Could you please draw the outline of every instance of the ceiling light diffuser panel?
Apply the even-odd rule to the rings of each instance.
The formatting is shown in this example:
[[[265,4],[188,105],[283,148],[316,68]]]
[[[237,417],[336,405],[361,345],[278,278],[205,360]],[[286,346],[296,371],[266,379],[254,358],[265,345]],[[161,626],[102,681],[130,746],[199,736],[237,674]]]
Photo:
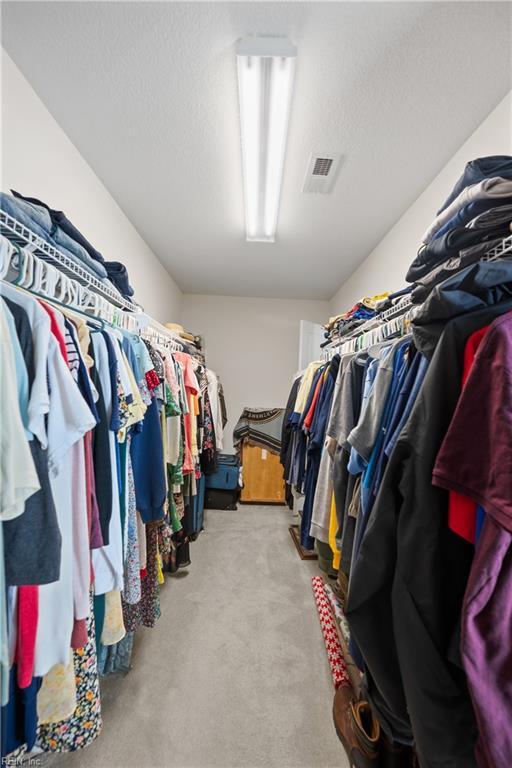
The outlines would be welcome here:
[[[278,216],[296,59],[296,48],[287,38],[271,37],[249,37],[238,41],[237,52],[244,193],[247,241],[275,242]]]

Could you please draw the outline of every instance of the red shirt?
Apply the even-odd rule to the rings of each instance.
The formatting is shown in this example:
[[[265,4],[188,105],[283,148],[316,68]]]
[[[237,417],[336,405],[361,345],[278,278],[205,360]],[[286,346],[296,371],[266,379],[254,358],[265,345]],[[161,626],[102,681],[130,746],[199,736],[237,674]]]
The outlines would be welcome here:
[[[455,491],[449,491],[448,526],[452,531],[471,543],[475,543],[476,536],[477,504],[471,499]],[[465,348],[462,382],[462,389],[464,388],[473,364],[477,351],[487,332],[491,326],[486,326],[474,332],[468,339]]]

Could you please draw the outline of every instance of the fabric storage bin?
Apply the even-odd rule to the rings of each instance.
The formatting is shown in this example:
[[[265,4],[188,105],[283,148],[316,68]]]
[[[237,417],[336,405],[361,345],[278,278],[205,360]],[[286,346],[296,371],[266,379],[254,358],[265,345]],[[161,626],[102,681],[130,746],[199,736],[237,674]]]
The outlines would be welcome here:
[[[239,490],[240,461],[237,456],[228,454],[219,454],[218,459],[218,467],[216,472],[210,475],[206,476],[206,489],[229,490]]]

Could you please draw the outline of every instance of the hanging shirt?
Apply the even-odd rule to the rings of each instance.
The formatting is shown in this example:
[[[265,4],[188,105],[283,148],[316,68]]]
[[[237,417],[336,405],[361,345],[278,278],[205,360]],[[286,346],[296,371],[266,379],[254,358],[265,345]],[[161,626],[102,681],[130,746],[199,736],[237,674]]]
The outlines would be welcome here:
[[[48,412],[50,403],[47,378],[47,354],[50,336],[50,320],[48,316],[33,297],[18,290],[8,283],[1,283],[0,288],[0,294],[24,309],[27,314],[32,333],[34,348],[34,366],[28,407],[29,429],[39,440],[43,449],[47,449],[48,441],[45,421],[45,417]]]
[[[192,473],[195,469],[195,465],[193,451],[193,447],[197,445],[195,433],[196,431],[197,403],[193,400],[199,393],[199,387],[192,364],[192,360],[189,354],[178,352],[180,353],[174,353],[174,357],[182,366],[184,384],[187,396],[188,412],[185,416],[185,455],[183,467],[183,473]]]
[[[9,332],[16,374],[19,412],[24,426],[27,439],[31,440],[33,436],[29,429],[28,423],[29,381],[27,368],[18,336],[14,318],[5,299],[0,299],[2,303]]]
[[[94,574],[94,591],[97,596],[113,590],[122,590],[124,582],[124,567],[119,492],[118,467],[115,442],[117,437],[108,429],[106,451],[103,461],[108,462],[110,469],[110,484],[111,512],[108,527],[108,544],[92,551],[92,558]],[[97,370],[99,387],[104,397],[106,425],[110,423],[112,409],[110,371],[108,351],[104,337],[99,333],[92,333],[92,343],[95,363]]]
[[[94,364],[91,369],[91,376],[98,398],[96,404],[98,419],[92,434],[91,451],[92,449],[95,488],[102,539],[105,546],[109,544],[109,531],[110,521],[113,509],[113,502],[112,498],[113,488],[112,474],[115,468],[111,461],[111,451],[110,444],[111,440],[109,426],[110,422],[106,404],[111,396],[111,384],[109,379],[101,381],[99,366],[95,358],[96,353],[93,338],[98,334],[93,334],[89,356]]]
[[[478,522],[477,505],[472,499],[451,489],[449,494],[448,526],[454,532],[471,543],[474,543],[477,537],[477,526]],[[485,326],[471,335],[466,343],[464,358],[464,365],[462,381],[462,388],[464,388],[470,373],[478,348],[485,337],[490,326]]]
[[[47,452],[42,449],[39,439],[34,435],[29,444],[32,462],[35,468],[40,489],[26,498],[22,514],[14,519],[4,521],[5,573],[7,585],[22,585],[51,583],[59,578],[61,547],[61,539],[52,492],[50,487]],[[3,297],[13,317],[28,376],[29,400],[37,396],[33,388],[35,377],[35,363],[36,357],[33,340],[33,336],[28,313],[14,301]],[[33,298],[19,293],[26,307],[31,302],[35,305],[30,316],[39,320],[42,324],[49,323],[48,317]],[[27,541],[34,538],[39,542],[39,546],[27,548]],[[2,423],[6,426],[12,415],[11,401],[7,401],[11,411]],[[23,463],[18,463],[12,476],[23,469]],[[14,459],[16,454],[11,451],[10,458]],[[7,484],[2,484],[2,488],[8,488]],[[8,434],[4,429],[2,437]],[[48,395],[48,387],[46,383],[46,395]],[[29,406],[28,412],[30,425],[30,410]],[[37,408],[34,403],[33,413]]]
[[[66,364],[56,340],[51,334],[47,351],[50,406],[48,417],[48,444],[50,480],[62,538],[61,568],[58,582],[39,587],[39,620],[36,639],[34,675],[45,675],[56,663],[67,664],[74,620],[73,535],[73,506],[76,501],[73,497],[75,466],[72,448],[95,426],[96,420],[84,400]]]
[[[368,396],[364,404],[358,424],[349,435],[348,440],[357,453],[367,463],[376,441],[387,397],[393,378],[393,363],[394,357],[393,353],[395,346],[404,341],[400,339],[392,345],[384,347],[379,351],[379,362],[377,371]]]
[[[510,641],[512,614],[510,597],[512,586],[512,499],[511,492],[512,452],[512,311],[494,321],[481,342],[435,464],[433,478],[434,485],[464,494],[484,508],[487,514],[472,566],[464,600],[462,649],[464,666],[467,673],[479,728],[478,756],[480,765],[512,765],[512,738],[508,724],[512,715],[512,657]],[[472,438],[468,442],[468,425]]]
[[[144,523],[162,519],[164,515],[164,505],[166,500],[167,490],[160,419],[157,401],[156,397],[152,397],[151,403],[145,414],[141,431],[134,432],[131,443],[130,450],[135,487],[137,509]]]
[[[222,418],[219,395],[218,379],[215,373],[207,368],[206,372],[208,383],[208,390],[210,398],[210,402],[215,436],[216,449],[220,452],[223,448],[223,429]]]
[[[322,366],[322,362],[316,361],[309,364],[302,378],[300,387],[297,393],[297,398],[295,403],[294,412],[297,413],[302,414],[306,405],[306,401],[310,391],[313,378],[318,368]]]

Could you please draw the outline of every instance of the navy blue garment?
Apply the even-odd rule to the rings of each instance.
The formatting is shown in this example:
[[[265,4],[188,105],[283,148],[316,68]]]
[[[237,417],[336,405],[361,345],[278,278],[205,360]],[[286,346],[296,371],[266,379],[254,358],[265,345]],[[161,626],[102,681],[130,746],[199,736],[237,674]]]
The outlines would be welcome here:
[[[501,156],[488,156],[476,159],[467,163],[463,173],[456,183],[451,193],[438,211],[439,214],[452,203],[465,188],[481,181],[487,178],[499,177],[507,179],[512,179],[512,157],[505,155]]]
[[[383,452],[386,429],[390,421],[400,388],[407,369],[405,358],[406,352],[410,344],[409,340],[405,341],[397,346],[393,353],[393,373],[392,380],[382,415],[380,429],[366,469],[363,471],[361,486],[361,507],[357,521],[354,548],[354,556],[357,557],[368,519],[374,504],[380,454]]]
[[[14,664],[10,671],[9,680],[9,702],[1,708],[1,755],[2,759],[26,743],[29,753],[35,745],[38,718],[37,713],[37,694],[41,686],[42,677],[34,677],[28,687],[23,689],[19,688],[16,681],[17,675],[17,668]]]
[[[396,413],[398,418],[393,419],[388,432],[385,448],[385,452],[388,459],[390,457],[402,430],[405,425],[413,407],[422,384],[428,367],[428,360],[421,353],[417,352],[410,370],[410,381],[404,382],[403,390],[407,397],[401,414]]]
[[[412,291],[412,287],[411,286],[407,286],[403,288],[392,293],[387,297],[389,301],[402,297],[408,294]]]
[[[402,385],[407,373],[406,353],[410,346],[410,341],[406,341],[394,350],[393,373],[391,385],[386,400],[378,436],[367,466],[363,471],[361,483],[361,499],[352,548],[353,558],[357,556],[374,500],[374,496],[379,485],[383,468],[384,447],[389,426],[394,414]],[[351,636],[349,647],[350,653],[359,670],[364,671],[364,660],[354,637]]]
[[[109,544],[109,527],[112,511],[112,473],[110,451],[109,425],[102,386],[96,364],[90,370],[91,379],[98,393],[98,399],[96,406],[99,420],[92,433],[92,447],[95,481],[95,488],[99,514],[101,531],[104,545]],[[95,360],[94,346],[91,339],[88,354]]]
[[[330,413],[336,380],[341,359],[339,355],[335,355],[329,365],[317,402],[314,415],[309,434],[309,440],[307,450],[308,459],[305,478],[305,498],[301,524],[301,543],[304,548],[311,550],[314,546],[314,540],[309,534],[311,523],[314,499],[317,484],[323,446]]]
[[[105,264],[106,271],[109,279],[123,296],[130,299],[134,294],[134,290],[129,283],[129,278],[127,269],[122,263],[113,261],[107,261]]]
[[[159,520],[164,517],[164,505],[166,498],[166,483],[159,410],[156,397],[152,397],[151,403],[146,411],[143,422],[142,430],[133,432],[130,450],[135,488],[137,509],[144,523]]]
[[[107,332],[101,332],[105,342],[108,355],[110,380],[111,384],[112,408],[110,424],[110,430],[117,433],[121,427],[120,409],[117,385],[118,369],[118,363],[111,337]]]
[[[484,229],[468,229],[463,226],[452,229],[441,236],[432,240],[421,248],[408,270],[406,277],[407,282],[413,282],[425,276],[435,267],[450,258],[458,255],[460,251],[486,241],[490,241],[510,234],[509,223],[497,225]]]
[[[472,201],[458,210],[455,215],[451,218],[434,234],[433,239],[437,239],[442,236],[447,232],[461,226],[465,226],[473,219],[477,216],[485,212],[494,208],[508,206],[512,204],[512,197],[500,198],[498,202],[494,199],[490,199],[486,198]]]
[[[65,215],[64,212],[52,209],[45,203],[35,198],[26,197],[11,189],[12,194],[16,197],[44,208],[49,212],[52,222],[57,225],[71,238],[82,246],[89,254],[93,259],[104,264],[104,258],[101,253],[94,248],[82,234]]]

